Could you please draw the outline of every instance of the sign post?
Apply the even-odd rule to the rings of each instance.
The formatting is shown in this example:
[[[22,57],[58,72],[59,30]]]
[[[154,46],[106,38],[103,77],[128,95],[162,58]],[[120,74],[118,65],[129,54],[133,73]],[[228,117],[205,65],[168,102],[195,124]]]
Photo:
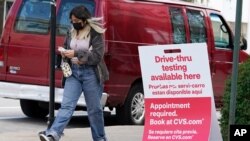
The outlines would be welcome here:
[[[56,32],[56,0],[51,0],[50,5],[51,3],[51,20],[50,27],[51,31],[50,40],[50,93],[49,110],[49,117],[48,121],[49,125],[48,125],[50,128],[54,120],[55,98],[55,50]]]
[[[213,95],[207,49],[206,44],[202,43],[203,44],[190,44],[168,45],[163,45],[140,47],[139,48],[140,61],[143,79],[143,84],[145,96],[145,121],[143,141],[147,141],[172,140],[176,141],[180,140],[201,141],[222,141],[217,119]]]
[[[229,121],[229,125],[231,125],[235,124],[235,119],[236,105],[237,89],[238,71],[239,56],[240,46],[239,48],[240,43],[241,31],[242,7],[242,0],[238,0],[237,2],[236,15],[236,23],[234,43],[233,60],[232,78],[231,85],[230,105]]]

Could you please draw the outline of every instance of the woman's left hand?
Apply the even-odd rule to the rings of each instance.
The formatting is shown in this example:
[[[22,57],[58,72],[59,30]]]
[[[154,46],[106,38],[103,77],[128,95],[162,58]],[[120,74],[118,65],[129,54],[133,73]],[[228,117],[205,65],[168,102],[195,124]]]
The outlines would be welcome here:
[[[73,58],[74,56],[74,50],[67,50],[63,52],[64,56],[66,56],[68,58]]]

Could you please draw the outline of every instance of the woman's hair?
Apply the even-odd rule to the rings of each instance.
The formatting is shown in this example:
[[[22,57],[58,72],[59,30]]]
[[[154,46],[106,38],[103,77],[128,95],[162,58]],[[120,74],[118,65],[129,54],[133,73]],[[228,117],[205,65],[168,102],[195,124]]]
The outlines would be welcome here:
[[[94,18],[94,17],[92,18],[90,13],[88,9],[85,6],[82,5],[78,6],[77,6],[72,9],[69,15],[70,20],[73,14],[75,17],[84,21],[87,21],[87,24],[91,27],[97,32],[100,33],[104,33],[106,29],[102,27],[105,25],[103,24],[102,23],[102,18]],[[89,32],[89,30],[86,31]],[[85,34],[86,36],[86,33]]]
[[[87,8],[83,7],[85,6],[79,5],[81,6],[77,6],[72,9],[69,16],[70,20],[73,14],[75,17],[84,21],[86,21],[86,20],[91,18],[91,15]]]

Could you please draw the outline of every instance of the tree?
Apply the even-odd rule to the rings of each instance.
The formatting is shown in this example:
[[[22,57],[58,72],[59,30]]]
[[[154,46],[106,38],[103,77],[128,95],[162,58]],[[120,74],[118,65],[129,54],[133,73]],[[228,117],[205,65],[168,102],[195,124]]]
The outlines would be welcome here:
[[[237,96],[237,103],[235,117],[235,124],[240,125],[249,125],[250,123],[250,77],[249,72],[250,74],[250,58],[249,60],[239,66],[238,76],[237,89],[238,89]],[[231,84],[231,78],[228,78],[225,89],[225,92],[223,100],[223,106],[221,112],[222,115],[220,121],[220,125],[222,134],[224,141],[227,141],[228,139],[229,123],[229,111],[230,104]]]

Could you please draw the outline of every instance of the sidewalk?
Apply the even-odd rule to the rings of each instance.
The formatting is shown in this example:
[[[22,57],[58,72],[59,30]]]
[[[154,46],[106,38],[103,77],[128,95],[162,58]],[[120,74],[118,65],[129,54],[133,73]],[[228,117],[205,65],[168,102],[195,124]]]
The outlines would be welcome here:
[[[40,122],[29,122],[29,124],[25,123],[25,122],[21,124],[19,123],[11,122],[18,127],[14,128],[9,128],[12,129],[5,132],[4,130],[0,131],[0,141],[40,141],[38,136],[37,133],[45,129],[47,125]],[[105,126],[105,128],[108,140],[111,141],[141,141],[142,139],[143,134],[144,126],[128,126],[116,125],[113,124]],[[75,119],[74,123],[73,123],[64,130],[64,135],[60,141],[92,141],[90,129],[88,126],[84,126],[80,125],[83,124],[76,119]],[[218,118],[222,117],[219,111],[216,112],[217,118]],[[5,128],[1,126],[8,126],[8,124],[4,125],[0,125],[0,127],[1,128]],[[113,120],[112,118],[108,120]]]
[[[111,141],[141,141],[143,133],[143,126],[109,126],[105,128],[108,140]],[[36,131],[28,131],[14,132],[10,132],[0,133],[0,141],[39,141],[39,139],[37,133],[43,129],[38,130]],[[60,141],[92,141],[91,135],[90,128],[66,128],[64,132],[64,135]]]

